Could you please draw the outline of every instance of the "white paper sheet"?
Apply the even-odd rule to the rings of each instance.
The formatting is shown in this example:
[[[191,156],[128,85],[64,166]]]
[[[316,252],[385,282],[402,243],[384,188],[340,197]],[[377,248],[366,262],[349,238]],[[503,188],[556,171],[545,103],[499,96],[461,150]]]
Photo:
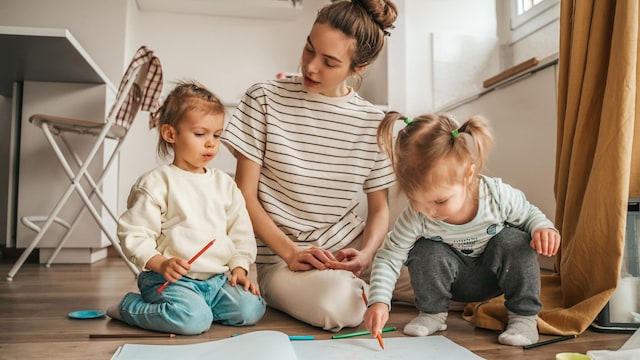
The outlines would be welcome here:
[[[635,360],[640,359],[640,329],[635,331],[631,337],[626,341],[620,349],[616,351],[606,350],[591,350],[586,353],[591,359],[596,360]]]
[[[640,349],[640,329],[637,329],[632,335],[621,347],[619,350]]]
[[[356,338],[333,340],[291,341],[286,334],[276,331],[257,331],[226,339],[193,344],[160,345],[126,344],[113,355],[112,360],[130,360],[147,359],[162,360],[191,359],[278,360],[358,360],[362,359],[373,360],[396,359],[409,360],[427,359],[450,360],[480,360],[484,359],[443,336],[411,337],[396,337],[384,338],[385,350],[381,349],[376,339],[364,338]]]
[[[420,360],[427,359],[450,360],[472,360],[483,359],[467,349],[440,335],[433,335],[424,337],[406,337],[384,338],[385,350],[381,349],[376,339],[366,338],[355,338],[335,340],[321,340],[298,342],[292,342],[299,360],[368,360],[385,359]]]
[[[144,359],[163,360],[196,359],[263,360],[298,360],[287,335],[281,332],[273,331],[257,331],[226,339],[193,344],[161,345],[131,344],[126,344],[115,353],[111,360],[137,360]]]

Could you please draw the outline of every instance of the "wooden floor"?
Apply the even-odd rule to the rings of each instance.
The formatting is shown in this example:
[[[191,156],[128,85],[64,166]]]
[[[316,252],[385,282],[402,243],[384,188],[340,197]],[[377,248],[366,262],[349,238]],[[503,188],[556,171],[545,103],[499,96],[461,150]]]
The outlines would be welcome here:
[[[5,277],[14,259],[0,258],[0,359],[110,359],[118,347],[126,343],[171,344],[195,343],[227,338],[234,334],[269,329],[281,331],[291,335],[314,335],[320,339],[329,339],[333,334],[301,323],[278,311],[269,309],[259,324],[251,327],[237,328],[214,325],[209,332],[198,336],[178,336],[173,339],[89,339],[89,334],[104,334],[115,333],[138,334],[150,333],[106,317],[88,320],[73,320],[66,315],[70,312],[85,309],[105,309],[109,306],[117,303],[125,292],[137,290],[133,275],[119,258],[108,258],[90,265],[54,265],[50,268],[31,262],[24,265],[12,282],[5,281]],[[515,359],[525,356],[527,360],[538,359],[555,359],[555,354],[561,352],[574,352],[585,353],[589,350],[617,350],[631,335],[600,333],[589,330],[575,339],[526,350],[519,347],[504,346],[497,343],[498,332],[475,328],[461,318],[461,312],[451,312],[448,319],[448,330],[438,333],[486,359]],[[394,306],[388,325],[400,328],[416,314],[415,308],[406,306]],[[400,330],[392,333],[385,333],[385,337],[404,336]],[[348,332],[364,329],[360,328],[342,330]],[[552,338],[542,335],[541,340]]]

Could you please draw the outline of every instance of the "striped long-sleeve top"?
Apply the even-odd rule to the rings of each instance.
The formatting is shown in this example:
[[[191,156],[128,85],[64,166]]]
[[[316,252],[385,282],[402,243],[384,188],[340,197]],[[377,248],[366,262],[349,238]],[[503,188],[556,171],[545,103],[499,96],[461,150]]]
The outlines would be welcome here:
[[[474,257],[481,256],[490,239],[507,226],[517,227],[531,234],[537,229],[544,228],[555,229],[553,223],[535,206],[528,202],[522,191],[516,189],[496,178],[481,176],[479,183],[479,201],[477,214],[468,224],[454,225],[427,217],[408,206],[398,218],[393,229],[387,236],[382,246],[377,252],[373,262],[369,300],[370,304],[380,302],[390,305],[392,293],[401,269],[416,241],[421,238],[433,241],[444,242],[463,255]]]

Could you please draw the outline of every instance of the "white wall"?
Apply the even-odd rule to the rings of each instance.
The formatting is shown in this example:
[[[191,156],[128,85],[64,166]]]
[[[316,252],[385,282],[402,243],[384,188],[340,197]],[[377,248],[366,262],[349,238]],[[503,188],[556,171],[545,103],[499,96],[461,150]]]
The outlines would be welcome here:
[[[496,37],[495,0],[405,0],[400,14],[403,18],[401,23],[405,28],[405,52],[399,52],[389,51],[389,63],[397,63],[404,62],[406,70],[404,81],[390,82],[389,94],[397,92],[406,94],[404,104],[397,104],[401,107],[394,109],[413,116],[434,111],[432,100],[432,47],[431,38],[433,33],[441,33],[479,35],[491,37]],[[396,86],[404,89],[395,89]],[[392,35],[391,42],[395,40]]]
[[[442,74],[433,72],[443,71],[433,61],[439,54],[434,54],[433,41],[434,34],[458,37],[456,46],[464,46],[464,36],[495,38],[499,62],[494,70],[492,64],[487,64],[486,70],[493,68],[493,72],[477,74],[477,79],[456,78],[456,73],[451,73],[450,84],[438,84],[438,91],[460,92],[459,100],[479,91],[470,88],[470,80],[476,81],[475,88],[480,88],[483,81],[492,76],[534,56],[542,58],[557,53],[559,45],[559,20],[545,25],[531,34],[511,43],[508,28],[509,0],[396,0],[401,15],[389,43],[388,71],[389,81],[388,97],[389,108],[413,115],[436,111],[445,106],[432,101],[440,94],[434,93],[434,78]],[[452,60],[460,70],[475,66],[482,70],[477,63],[488,59],[465,58],[466,54],[460,50],[460,58]]]
[[[407,18],[405,9],[406,5],[406,0],[396,0],[395,2],[398,9],[399,15],[395,23],[395,29],[392,30],[391,35],[387,41],[387,82],[388,86],[387,93],[387,104],[390,109],[403,110],[407,108],[407,89],[406,85],[408,60],[404,55],[400,55],[406,53],[408,45],[407,40],[408,33],[406,24]]]
[[[194,78],[208,86],[226,102],[235,103],[250,85],[260,80],[274,78],[279,71],[297,71],[301,53],[317,7],[312,5],[324,4],[324,1],[306,2],[299,19],[278,21],[242,18],[190,15],[186,14],[148,11],[138,12],[138,20],[133,30],[137,42],[151,45],[162,61],[166,81],[171,81],[186,78]]]
[[[533,57],[537,57],[544,58],[558,53],[559,49],[559,41],[560,25],[559,20],[551,23],[541,28],[534,33],[514,43],[510,44],[505,47],[505,52],[511,61],[509,65],[513,66]]]

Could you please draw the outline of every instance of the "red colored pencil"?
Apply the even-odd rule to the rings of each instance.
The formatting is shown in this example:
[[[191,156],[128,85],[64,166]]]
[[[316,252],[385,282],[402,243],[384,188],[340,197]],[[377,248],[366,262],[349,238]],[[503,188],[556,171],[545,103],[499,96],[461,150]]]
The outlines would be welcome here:
[[[191,264],[200,256],[210,247],[214,244],[215,240],[216,239],[212,240],[208,243],[196,254],[188,261],[188,264]],[[170,282],[166,281],[165,283],[160,286],[157,290],[157,292],[161,292],[168,286]]]

